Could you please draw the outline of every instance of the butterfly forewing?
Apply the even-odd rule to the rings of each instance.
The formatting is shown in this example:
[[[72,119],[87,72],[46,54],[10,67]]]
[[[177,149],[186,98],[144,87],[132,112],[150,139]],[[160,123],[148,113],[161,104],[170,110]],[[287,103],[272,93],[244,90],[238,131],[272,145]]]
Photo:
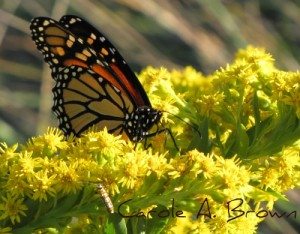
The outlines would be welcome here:
[[[69,15],[65,15],[60,19],[59,23],[61,24],[84,41],[95,51],[97,55],[101,58],[107,63],[114,74],[120,79],[122,83],[133,97],[133,99],[137,106],[151,106],[150,102],[142,86],[135,75],[117,50],[109,41],[106,37],[86,21],[77,16]]]
[[[49,64],[52,70],[52,76],[56,77],[57,68],[60,67],[76,66],[81,67],[86,67],[95,72],[124,92],[126,91],[118,78],[112,73],[110,68],[105,61],[97,56],[95,51],[83,40],[58,23],[58,22],[46,17],[37,17],[39,18],[34,18],[31,24],[32,38],[35,42],[39,50],[43,53],[45,61]]]
[[[62,27],[55,21],[49,18],[44,17],[34,18],[31,24],[30,28],[32,32],[32,38],[36,44],[38,49],[43,53],[45,61],[49,64],[51,68],[55,71],[58,66],[62,67],[65,66],[69,63],[69,60],[73,60],[73,63],[76,63],[83,67],[88,66],[85,62],[86,58],[80,54],[85,48],[82,42],[76,39],[73,34]],[[77,48],[75,50],[69,48]]]

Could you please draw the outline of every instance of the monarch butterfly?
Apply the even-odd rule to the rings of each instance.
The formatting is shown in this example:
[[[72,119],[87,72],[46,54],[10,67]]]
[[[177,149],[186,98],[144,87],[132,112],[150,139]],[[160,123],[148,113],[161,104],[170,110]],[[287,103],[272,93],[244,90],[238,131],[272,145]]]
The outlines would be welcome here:
[[[58,22],[50,18],[44,17],[38,17],[33,19],[30,26],[33,41],[44,56],[44,60],[50,65],[52,76],[56,83],[53,89],[54,99],[53,111],[58,117],[60,129],[67,135],[73,134],[78,136],[92,126],[97,130],[102,130],[105,126],[109,132],[117,135],[125,133],[132,142],[137,142],[157,134],[167,129],[159,129],[158,124],[162,116],[162,112],[153,108],[144,89],[137,78],[118,51],[108,40],[105,36],[84,20],[76,16],[69,15],[65,15]],[[154,132],[150,132],[151,128],[156,125],[157,128]]]

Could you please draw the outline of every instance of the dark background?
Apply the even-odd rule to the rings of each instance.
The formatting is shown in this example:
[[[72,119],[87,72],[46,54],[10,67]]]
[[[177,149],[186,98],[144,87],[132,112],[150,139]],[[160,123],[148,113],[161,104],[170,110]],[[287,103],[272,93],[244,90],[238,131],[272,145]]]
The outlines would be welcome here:
[[[48,16],[58,20],[63,14],[73,14],[83,17],[106,35],[119,50],[126,59],[134,71],[138,72],[147,65],[158,67],[162,66],[172,69],[191,65],[204,74],[208,74],[232,61],[235,52],[249,44],[264,48],[274,56],[277,68],[293,71],[299,70],[300,56],[300,0],[290,0],[257,1],[203,0],[114,0],[110,1],[76,0],[35,0],[0,0],[0,141],[11,144],[17,142],[24,143],[28,138],[45,131],[48,126],[57,126],[57,122],[51,111],[52,101],[50,69],[43,62],[42,55],[38,52],[30,38],[29,23],[32,18],[38,16]],[[260,226],[259,233],[297,233],[300,228],[300,199],[299,192],[291,191],[288,194],[291,203],[278,203],[277,209],[291,211],[291,209],[299,211],[297,220],[289,219],[269,219]]]

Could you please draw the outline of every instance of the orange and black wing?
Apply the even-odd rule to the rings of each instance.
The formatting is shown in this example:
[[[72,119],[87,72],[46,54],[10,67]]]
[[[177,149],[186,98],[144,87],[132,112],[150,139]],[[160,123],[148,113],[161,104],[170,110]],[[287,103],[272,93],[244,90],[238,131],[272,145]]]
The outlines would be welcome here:
[[[89,44],[86,39],[79,37],[55,20],[45,17],[39,17],[33,19],[30,26],[32,37],[36,44],[38,49],[43,53],[45,61],[49,64],[52,71],[52,75],[56,82],[55,86],[53,90],[54,96],[54,104],[53,109],[57,116],[60,122],[60,127],[67,135],[71,133],[78,135],[91,126],[101,129],[105,126],[109,131],[118,133],[122,132],[122,125],[126,114],[131,112],[139,106],[135,96],[131,94],[126,85],[114,70],[110,66],[107,61],[96,52]]]
[[[57,74],[55,87],[53,88],[54,100],[53,110],[57,116],[60,123],[59,127],[68,135],[72,133],[77,136],[89,128],[93,126],[94,130],[102,130],[104,127],[108,128],[110,133],[121,134],[123,131],[123,125],[126,113],[132,112],[134,107],[130,102],[128,96],[96,73],[89,69],[76,66],[71,66],[69,67],[65,67]]]
[[[84,41],[96,52],[97,56],[101,58],[108,63],[109,66],[112,71],[118,78],[128,91],[134,100],[137,106],[151,106],[149,99],[142,86],[137,78],[118,51],[112,44],[104,35],[91,25],[83,19],[77,16],[71,15],[66,15],[60,18],[59,23],[62,25],[75,35],[80,38]]]

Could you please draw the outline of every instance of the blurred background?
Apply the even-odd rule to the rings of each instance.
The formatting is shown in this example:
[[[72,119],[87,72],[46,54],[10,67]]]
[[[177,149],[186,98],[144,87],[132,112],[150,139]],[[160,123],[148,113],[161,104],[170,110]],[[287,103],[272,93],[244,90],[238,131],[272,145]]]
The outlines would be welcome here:
[[[75,14],[85,19],[103,32],[117,48],[136,73],[148,65],[158,67],[163,66],[171,69],[180,68],[190,65],[203,73],[208,74],[232,61],[234,55],[237,50],[251,44],[259,47],[263,47],[275,57],[277,68],[293,71],[300,70],[300,0],[275,0],[271,1],[257,0],[248,1],[244,0],[235,1],[227,0],[149,0],[145,1],[137,0],[113,0],[109,1],[99,0],[53,0],[49,1],[37,0],[0,0],[0,142],[6,142],[10,144],[17,142],[24,143],[28,138],[45,131],[48,126],[57,126],[56,120],[51,112],[52,102],[52,81],[49,68],[43,61],[42,56],[36,48],[30,37],[29,22],[33,17],[46,16],[59,20],[62,15],[69,14]],[[288,195],[291,202],[285,203],[281,202],[277,203],[277,209],[282,211],[298,210],[297,219],[280,219],[270,218],[259,227],[259,233],[297,233],[300,228],[300,197],[298,191],[290,191]]]

